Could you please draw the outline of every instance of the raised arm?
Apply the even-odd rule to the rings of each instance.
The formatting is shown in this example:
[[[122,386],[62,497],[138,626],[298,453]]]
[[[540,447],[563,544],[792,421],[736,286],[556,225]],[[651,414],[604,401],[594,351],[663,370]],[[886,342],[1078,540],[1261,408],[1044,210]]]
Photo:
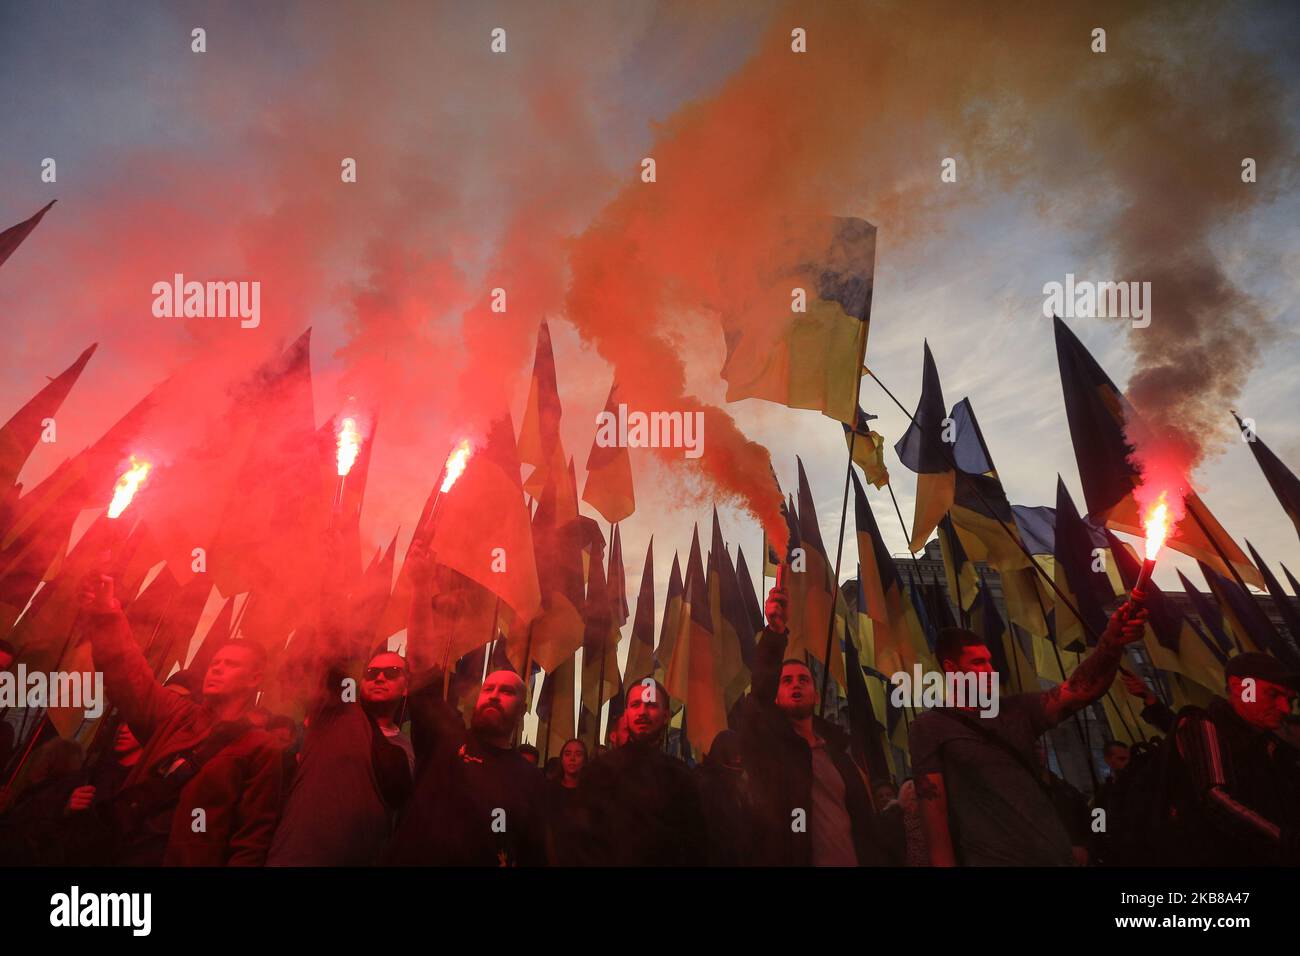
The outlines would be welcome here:
[[[1156,694],[1150,689],[1140,677],[1120,670],[1119,678],[1130,694],[1142,700],[1143,706],[1140,716],[1143,721],[1167,734],[1173,731],[1176,716],[1172,710],[1157,698]]]
[[[286,700],[301,700],[309,722],[314,722],[346,706],[343,681],[354,675],[354,658],[357,653],[356,629],[344,582],[341,541],[343,535],[336,529],[330,529],[324,534],[323,543],[325,554],[320,582],[320,604],[319,619],[315,628],[300,630],[281,658],[275,679]]]
[[[105,575],[96,575],[87,578],[82,590],[81,601],[85,631],[90,641],[94,666],[103,673],[107,695],[141,743],[149,741],[160,723],[176,710],[195,705],[163,689],[150,668],[133,635],[128,622],[114,593],[114,579]]]
[[[425,540],[417,538],[412,544],[402,570],[411,588],[411,604],[408,617],[407,650],[408,669],[415,683],[419,674],[426,682],[442,662],[437,659],[434,636],[435,630],[432,603],[432,592],[434,565]]]
[[[788,724],[775,704],[782,663],[788,644],[786,625],[786,597],[783,591],[773,588],[769,594],[765,609],[768,623],[759,635],[753,659],[750,693],[741,700],[736,712],[737,728],[746,765],[755,779],[779,772],[779,763],[772,746],[773,735],[781,733]]]
[[[1140,639],[1144,631],[1147,615],[1146,609],[1130,600],[1125,602],[1112,616],[1096,647],[1076,668],[1067,680],[1042,694],[1044,716],[1048,727],[1054,726],[1101,697],[1113,682],[1120,663],[1124,647]]]
[[[759,703],[765,705],[775,705],[782,663],[788,642],[787,633],[787,613],[788,599],[784,590],[773,587],[769,593],[765,607],[768,625],[761,633],[755,651],[751,680],[752,694]]]

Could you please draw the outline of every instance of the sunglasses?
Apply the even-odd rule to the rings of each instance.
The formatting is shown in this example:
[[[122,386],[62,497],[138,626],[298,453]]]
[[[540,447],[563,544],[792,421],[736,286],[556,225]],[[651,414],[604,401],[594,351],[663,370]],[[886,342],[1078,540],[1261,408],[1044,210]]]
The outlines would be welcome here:
[[[364,673],[364,678],[369,681],[377,679],[381,674],[388,680],[395,680],[404,674],[404,668],[400,666],[390,666],[386,667],[367,667]]]

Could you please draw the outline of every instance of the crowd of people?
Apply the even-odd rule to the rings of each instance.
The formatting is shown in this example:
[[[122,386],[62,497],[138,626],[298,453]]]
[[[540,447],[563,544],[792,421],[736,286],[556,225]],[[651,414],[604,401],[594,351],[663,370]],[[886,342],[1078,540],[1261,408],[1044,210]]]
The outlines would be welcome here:
[[[698,767],[668,754],[662,743],[672,715],[669,693],[651,674],[624,681],[625,708],[596,752],[572,738],[541,768],[536,747],[516,744],[525,707],[525,681],[508,668],[486,674],[467,722],[448,699],[448,676],[428,657],[437,625],[428,555],[417,546],[410,560],[414,590],[406,657],[383,650],[368,661],[358,682],[329,661],[305,678],[313,688],[303,726],[255,706],[268,667],[264,651],[251,640],[231,640],[215,652],[202,676],[183,671],[160,683],[148,667],[107,577],[89,580],[83,598],[87,638],[118,719],[110,747],[89,767],[77,743],[56,738],[39,747],[0,817],[0,862],[12,865],[353,866],[1007,866],[1288,864],[1300,861],[1300,754],[1283,730],[1296,695],[1297,679],[1269,655],[1246,653],[1229,660],[1224,694],[1209,707],[1171,712],[1137,676],[1121,678],[1166,737],[1134,748],[1112,741],[1104,752],[1110,772],[1090,802],[1048,769],[1042,735],[1103,695],[1117,676],[1126,645],[1142,637],[1146,611],[1131,601],[1116,610],[1098,643],[1064,683],[1041,692],[1004,696],[994,717],[955,706],[933,707],[911,722],[909,779],[874,779],[844,730],[818,716],[815,677],[802,659],[787,658],[786,594],[770,592],[752,669],[752,684]],[[990,649],[972,631],[942,630],[935,654],[945,673],[966,676],[994,670]],[[0,647],[0,667],[12,665],[13,653]]]

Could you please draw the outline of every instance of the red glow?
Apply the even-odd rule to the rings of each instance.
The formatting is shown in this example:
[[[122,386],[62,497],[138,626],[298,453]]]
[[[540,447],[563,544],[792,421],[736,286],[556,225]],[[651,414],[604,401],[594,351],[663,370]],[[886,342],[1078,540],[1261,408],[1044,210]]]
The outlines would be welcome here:
[[[445,467],[445,476],[439,490],[444,493],[449,491],[464,471],[473,450],[468,439],[462,439],[448,457]]]
[[[1157,500],[1147,511],[1143,519],[1146,537],[1145,542],[1145,556],[1147,560],[1155,560],[1169,533],[1171,523],[1166,491],[1161,491]]]
[[[355,418],[348,417],[343,419],[339,426],[337,441],[337,474],[341,477],[347,476],[356,460],[359,452],[361,437]]]
[[[113,497],[107,512],[109,519],[117,519],[129,505],[137,492],[146,479],[153,466],[149,461],[130,456],[131,467],[119,477],[115,485]]]

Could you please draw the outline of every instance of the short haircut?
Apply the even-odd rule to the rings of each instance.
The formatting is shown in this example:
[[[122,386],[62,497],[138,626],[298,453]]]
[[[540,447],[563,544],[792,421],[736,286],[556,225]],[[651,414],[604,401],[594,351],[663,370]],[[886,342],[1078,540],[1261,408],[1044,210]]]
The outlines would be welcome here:
[[[268,663],[268,656],[265,649],[255,641],[244,639],[235,639],[224,642],[215,649],[214,654],[229,647],[235,647],[247,651],[252,655],[255,666],[262,671],[266,670]]]
[[[1111,740],[1106,742],[1103,748],[1103,754],[1110,754],[1115,750],[1120,748],[1129,749],[1129,744],[1116,740]]]
[[[523,744],[518,747],[519,754],[531,754],[535,757],[540,756],[538,749],[534,745],[528,744]]]
[[[945,660],[959,661],[964,648],[978,646],[987,647],[986,639],[967,629],[952,627],[946,627],[939,630],[935,647],[935,654],[940,665]]]
[[[666,709],[670,697],[664,685],[654,678],[653,683],[655,688],[656,702],[662,702]],[[625,692],[625,703],[630,702],[632,692],[643,685],[646,681],[652,678],[646,677],[629,683]]]
[[[371,654],[367,662],[368,667],[375,659],[382,656],[395,656],[399,658],[402,667],[404,671],[408,669],[408,664],[405,658],[401,655],[394,651],[384,650],[379,650]]]
[[[796,665],[808,671],[811,677],[812,673],[811,667],[805,660],[797,658],[788,658],[783,660],[781,666],[781,671],[784,671],[785,667],[791,665]]]

